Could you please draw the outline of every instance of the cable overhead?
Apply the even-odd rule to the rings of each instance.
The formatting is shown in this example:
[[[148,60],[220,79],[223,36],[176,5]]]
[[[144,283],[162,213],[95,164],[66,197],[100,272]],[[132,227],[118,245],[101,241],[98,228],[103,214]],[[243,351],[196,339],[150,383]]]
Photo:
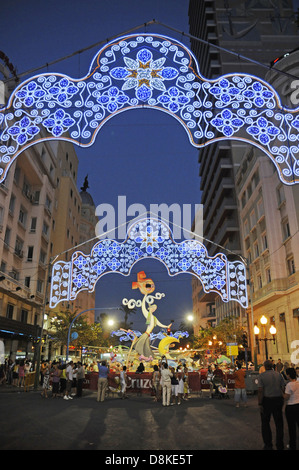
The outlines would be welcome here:
[[[278,69],[273,69],[271,66],[255,60],[233,51],[223,47],[217,45],[205,40],[179,30],[154,19],[149,21],[118,34],[105,39],[98,42],[57,59],[50,62],[48,62],[41,66],[36,67],[27,71],[18,74],[18,78],[31,74],[37,71],[48,67],[62,61],[70,58],[87,51],[93,48],[109,42],[114,39],[119,37],[130,33],[138,29],[147,27],[154,24],[159,25],[167,29],[174,31],[179,34],[219,50],[235,56],[238,60],[242,59],[243,60],[267,69],[268,71],[273,70],[277,73],[282,74],[292,79],[298,79],[299,77]],[[13,77],[1,80],[5,83],[16,79]]]

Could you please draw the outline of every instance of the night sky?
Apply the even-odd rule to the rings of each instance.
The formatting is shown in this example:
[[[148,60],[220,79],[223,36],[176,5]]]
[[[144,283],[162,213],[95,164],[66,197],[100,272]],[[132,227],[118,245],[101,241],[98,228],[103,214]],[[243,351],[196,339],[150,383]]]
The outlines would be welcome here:
[[[156,110],[144,109],[121,113],[108,121],[98,134],[95,144],[88,148],[75,147],[79,160],[78,189],[82,186],[84,179],[88,173],[89,190],[96,206],[103,203],[112,204],[117,209],[118,196],[126,196],[128,205],[141,202],[149,211],[150,204],[189,204],[193,207],[200,202],[198,152],[189,142],[186,132],[180,124],[170,116]],[[1,5],[0,22],[1,37],[0,48],[9,58],[19,74],[26,72],[96,43],[117,36],[154,19],[176,29],[179,33],[158,25],[143,27],[130,33],[160,33],[178,40],[189,47],[189,41],[181,32],[189,33],[188,20],[188,0],[130,0],[126,2],[122,0],[88,0],[84,2],[76,0],[43,2],[35,0],[22,1],[11,0]],[[123,298],[141,298],[141,294],[131,289],[132,281],[136,280],[136,273],[142,269],[154,280],[157,292],[165,292],[165,298],[158,303],[157,315],[161,322],[168,324],[171,319],[175,319],[174,331],[192,309],[191,276],[187,274],[169,278],[165,266],[157,261],[149,260],[136,264],[128,278],[116,274],[104,276],[97,284],[97,307],[119,307]],[[98,46],[72,57],[23,76],[20,81],[44,72],[60,72],[74,79],[85,76],[93,57],[102,46]],[[144,329],[144,319],[140,310],[132,318],[136,329]],[[114,316],[120,318],[120,314],[116,312]]]

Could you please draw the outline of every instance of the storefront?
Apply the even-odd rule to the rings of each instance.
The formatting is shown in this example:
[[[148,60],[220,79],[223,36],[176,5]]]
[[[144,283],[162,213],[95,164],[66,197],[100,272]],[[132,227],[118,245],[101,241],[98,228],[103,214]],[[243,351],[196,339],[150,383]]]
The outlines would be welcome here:
[[[25,324],[21,322],[4,317],[0,317],[0,339],[4,345],[2,347],[5,358],[10,358],[14,360],[23,359],[27,358],[33,361],[35,352],[35,345],[41,334],[41,328],[36,325]]]

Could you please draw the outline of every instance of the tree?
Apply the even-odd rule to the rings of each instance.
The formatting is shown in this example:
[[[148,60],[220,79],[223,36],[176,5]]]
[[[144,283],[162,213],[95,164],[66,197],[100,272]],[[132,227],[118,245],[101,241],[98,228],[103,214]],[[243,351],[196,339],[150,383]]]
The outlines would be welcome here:
[[[124,321],[123,328],[127,330],[129,327],[128,320],[129,314],[130,316],[133,312],[135,315],[136,311],[136,308],[130,308],[126,305],[121,305],[120,310],[122,310],[124,313]]]
[[[51,327],[49,330],[49,335],[54,345],[67,346],[68,334],[71,325],[72,323],[72,328],[70,332],[70,343],[78,349],[88,345],[91,346],[106,346],[107,341],[103,338],[103,332],[101,326],[98,324],[88,324],[83,315],[78,317],[74,322],[74,320],[78,313],[77,311],[73,312],[66,310],[67,311],[62,311],[56,314],[56,317],[51,320]],[[73,333],[77,333],[77,337],[73,339],[72,336]]]
[[[236,325],[236,319],[233,317],[228,317],[220,322],[216,327],[209,327],[203,328],[199,331],[198,335],[194,337],[194,343],[193,347],[196,349],[217,349],[221,353],[226,354],[226,344],[232,342],[239,344],[242,344],[242,335],[244,334],[244,330],[240,326]]]

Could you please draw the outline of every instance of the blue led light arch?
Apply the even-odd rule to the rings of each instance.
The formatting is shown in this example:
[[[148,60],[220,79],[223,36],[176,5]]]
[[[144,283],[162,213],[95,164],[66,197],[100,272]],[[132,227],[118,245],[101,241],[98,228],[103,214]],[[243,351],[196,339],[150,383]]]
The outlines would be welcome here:
[[[213,258],[209,256],[204,245],[196,240],[186,240],[178,243],[173,240],[172,232],[166,223],[153,217],[148,217],[132,223],[129,229],[125,241],[120,243],[112,239],[105,239],[96,243],[89,254],[85,254],[80,251],[74,252],[69,262],[57,261],[53,264],[51,278],[50,301],[50,308],[53,308],[63,301],[73,301],[81,291],[94,292],[97,281],[106,274],[118,274],[129,277],[132,268],[138,261],[150,258],[159,261],[164,264],[170,277],[182,274],[191,274],[199,279],[205,292],[216,292],[224,302],[235,300],[245,309],[248,305],[246,275],[246,266],[240,261],[230,262],[224,254],[218,253]]]
[[[299,183],[298,134],[299,125],[298,108],[291,110],[282,106],[279,96],[267,82],[255,76],[246,74],[229,74],[214,80],[207,80],[200,73],[197,61],[189,49],[178,41],[159,34],[135,34],[118,38],[108,43],[95,55],[87,75],[81,79],[74,79],[58,73],[49,73],[34,76],[20,84],[13,93],[6,108],[0,110],[0,182],[4,181],[10,166],[20,153],[32,145],[47,140],[67,140],[84,147],[92,145],[101,127],[110,119],[121,112],[142,107],[160,110],[172,116],[182,124],[192,145],[199,148],[217,141],[226,139],[243,141],[256,146],[269,156],[276,167],[281,181],[288,185]]]

